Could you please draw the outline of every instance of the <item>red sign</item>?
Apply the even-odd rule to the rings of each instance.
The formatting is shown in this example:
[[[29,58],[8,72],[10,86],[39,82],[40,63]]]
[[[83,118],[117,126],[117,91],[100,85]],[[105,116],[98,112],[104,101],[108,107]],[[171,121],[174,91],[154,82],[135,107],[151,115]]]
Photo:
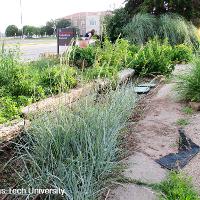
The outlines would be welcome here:
[[[58,29],[58,35],[57,33],[58,41],[58,45],[61,46],[68,46],[73,38],[76,36],[76,30],[73,28],[60,28],[62,29]]]

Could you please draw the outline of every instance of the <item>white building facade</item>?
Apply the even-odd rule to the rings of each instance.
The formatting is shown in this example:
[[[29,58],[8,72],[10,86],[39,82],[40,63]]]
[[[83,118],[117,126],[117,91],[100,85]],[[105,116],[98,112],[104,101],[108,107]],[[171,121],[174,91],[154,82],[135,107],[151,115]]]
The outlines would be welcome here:
[[[83,12],[77,13],[63,17],[66,19],[70,20],[73,26],[78,27],[80,31],[80,35],[82,35],[84,36],[86,32],[93,30],[91,29],[95,29],[96,33],[97,34],[101,34],[102,28],[102,24],[103,20],[106,15],[109,15],[109,12],[103,11],[105,12]]]

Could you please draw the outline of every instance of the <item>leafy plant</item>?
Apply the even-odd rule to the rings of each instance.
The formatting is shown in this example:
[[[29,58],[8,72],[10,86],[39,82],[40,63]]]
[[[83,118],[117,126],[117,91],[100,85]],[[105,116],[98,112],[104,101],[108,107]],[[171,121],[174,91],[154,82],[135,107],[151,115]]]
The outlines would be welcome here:
[[[173,61],[177,62],[178,63],[186,62],[187,63],[191,61],[194,56],[193,57],[193,52],[192,47],[184,44],[179,44],[181,45],[177,45],[173,47],[172,60]]]
[[[131,67],[135,69],[137,73],[141,75],[156,74],[162,74],[169,75],[172,71],[174,69],[174,65],[171,60],[172,48],[169,44],[167,40],[166,40],[162,43],[158,38],[154,38],[156,39],[151,40],[144,46],[142,46],[138,53],[134,54],[133,59],[131,63]]]
[[[136,99],[133,86],[127,88],[123,87],[115,91],[111,91],[97,99],[97,95],[92,95],[82,99],[74,104],[72,108],[62,107],[57,111],[50,113],[44,113],[32,122],[32,128],[27,133],[26,144],[19,144],[19,155],[18,159],[22,159],[25,167],[20,177],[24,183],[24,187],[43,188],[47,187],[56,188],[63,188],[66,192],[64,199],[71,199],[84,200],[97,199],[97,197],[105,186],[105,183],[112,179],[112,174],[118,165],[117,160],[118,156],[118,138],[121,131],[125,126],[127,118],[135,103]],[[55,199],[60,198],[56,195]]]
[[[96,54],[95,47],[91,46],[89,46],[86,48],[74,47],[74,48],[71,54],[71,58],[70,59],[71,63],[79,68],[83,69],[88,67],[92,67],[94,63],[95,57],[95,52]]]
[[[182,112],[186,114],[191,115],[194,113],[193,109],[190,107],[184,107],[182,110]]]
[[[6,122],[8,118],[9,119],[11,120],[17,118],[20,112],[20,110],[16,102],[13,101],[11,97],[1,97],[0,100],[0,124]]]
[[[103,48],[99,47],[96,50],[95,62],[94,63],[93,68],[86,70],[85,75],[86,79],[92,79],[102,77],[106,77],[112,79],[116,79],[117,77],[117,72],[122,69],[128,67],[130,63],[131,54],[129,42],[127,40],[121,39],[116,40],[115,44],[112,43],[106,38],[103,45]]]
[[[177,199],[184,200],[200,200],[200,197],[192,185],[191,181],[192,180],[181,173],[171,172],[168,178],[168,179],[160,184],[159,188],[163,194],[160,198],[162,200],[179,200]]]
[[[58,62],[58,60],[52,59],[48,60],[44,59],[28,63],[21,63],[19,60],[19,48],[6,50],[3,46],[0,52],[0,96],[1,100],[5,98],[5,103],[9,110],[6,110],[4,105],[1,101],[2,106],[0,106],[1,119],[0,123],[16,118],[20,113],[18,110],[21,106],[25,106],[33,102],[35,102],[46,97],[48,95],[52,94],[56,94],[59,92],[64,92],[73,87],[77,85],[77,79],[76,75],[77,71],[73,68],[67,67],[63,64],[55,65],[53,64]]]
[[[61,66],[56,66],[47,68],[42,74],[40,82],[43,87],[44,89],[45,87],[45,93],[48,94],[56,94],[60,92],[65,92],[69,89],[74,87],[77,85],[76,72],[75,68],[69,67],[63,66],[65,65],[59,65]]]
[[[176,123],[178,124],[176,125],[183,126],[187,126],[189,123],[190,122],[186,119],[178,119]]]

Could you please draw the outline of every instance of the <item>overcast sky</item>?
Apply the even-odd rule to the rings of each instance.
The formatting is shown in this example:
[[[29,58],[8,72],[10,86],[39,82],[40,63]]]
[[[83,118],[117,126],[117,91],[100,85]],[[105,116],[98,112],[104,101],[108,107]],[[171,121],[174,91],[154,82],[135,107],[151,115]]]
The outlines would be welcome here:
[[[31,25],[40,26],[45,24],[48,20],[62,17],[76,12],[93,11],[101,11],[108,10],[114,7],[116,8],[123,5],[124,0],[21,0],[22,3],[23,25]],[[0,5],[0,32],[4,32],[7,26],[12,24],[17,25],[21,29],[20,6],[20,0],[1,0]]]

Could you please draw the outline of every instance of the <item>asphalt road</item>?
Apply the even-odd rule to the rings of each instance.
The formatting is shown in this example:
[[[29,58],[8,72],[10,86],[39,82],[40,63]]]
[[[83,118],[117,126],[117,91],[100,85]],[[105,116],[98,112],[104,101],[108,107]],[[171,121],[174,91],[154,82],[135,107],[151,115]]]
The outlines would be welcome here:
[[[24,61],[35,60],[39,58],[40,56],[40,54],[45,53],[56,53],[57,51],[57,46],[56,42],[51,42],[53,43],[43,44],[38,44],[27,46],[20,46],[20,50],[22,54],[21,57],[22,60]],[[66,47],[60,47],[60,53],[64,52],[66,49]]]
[[[56,53],[57,51],[57,44],[56,39],[22,39],[24,40],[18,39],[12,39],[10,40],[0,40],[0,46],[4,41],[6,49],[7,48],[15,48],[16,46],[19,47],[21,54],[21,60],[24,61],[29,61],[38,59],[42,53]],[[60,53],[64,52],[66,49],[66,47],[62,47],[61,45],[60,49]]]

